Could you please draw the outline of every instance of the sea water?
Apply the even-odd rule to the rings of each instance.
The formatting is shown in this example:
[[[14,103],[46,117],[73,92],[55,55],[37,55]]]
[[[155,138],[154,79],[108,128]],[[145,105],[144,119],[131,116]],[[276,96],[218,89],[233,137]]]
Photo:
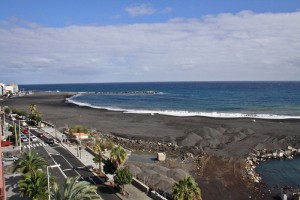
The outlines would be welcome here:
[[[134,113],[141,113],[171,115],[176,116],[200,116],[230,118],[248,117],[255,118],[268,118],[273,119],[296,118],[300,118],[300,82],[153,82],[151,83],[100,83],[78,84],[55,84],[33,85],[21,85],[20,87],[26,90],[51,91],[82,92],[111,92],[109,93],[96,94],[98,93],[90,94],[84,93],[76,95],[68,99],[69,102],[82,106]],[[127,92],[137,92],[147,91],[154,91],[159,92],[151,94],[135,93],[124,93]]]
[[[290,160],[269,160],[261,163],[257,166],[256,170],[262,178],[263,182],[264,182],[270,187],[280,187],[278,188],[287,187],[295,187],[300,188],[300,157],[295,157],[294,159]]]

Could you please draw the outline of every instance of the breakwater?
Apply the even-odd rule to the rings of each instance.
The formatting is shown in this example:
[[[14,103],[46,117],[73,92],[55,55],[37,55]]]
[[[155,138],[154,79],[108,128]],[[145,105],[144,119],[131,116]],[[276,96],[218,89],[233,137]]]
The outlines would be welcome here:
[[[248,154],[246,158],[246,171],[248,176],[250,180],[254,181],[256,183],[260,183],[262,179],[260,175],[256,172],[256,166],[260,164],[262,162],[272,159],[293,159],[294,156],[299,155],[300,155],[300,149],[297,149],[290,146],[288,146],[287,149],[283,150],[282,149],[278,150],[270,150],[264,149],[260,150],[256,150],[253,152]]]
[[[124,94],[150,94],[148,95],[154,94],[158,94],[161,92],[155,91],[118,91],[120,92],[114,91],[105,91],[101,92],[101,91],[99,92],[77,92],[80,94],[98,94],[109,95]]]

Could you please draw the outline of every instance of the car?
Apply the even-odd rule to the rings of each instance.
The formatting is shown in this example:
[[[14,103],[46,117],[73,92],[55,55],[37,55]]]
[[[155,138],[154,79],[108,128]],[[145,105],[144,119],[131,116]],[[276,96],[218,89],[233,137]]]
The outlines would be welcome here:
[[[31,142],[32,141],[37,141],[38,140],[36,136],[32,135],[30,137]]]
[[[41,138],[46,136],[43,134],[43,133],[39,132],[38,134],[37,132],[37,137]]]
[[[21,140],[24,144],[24,142],[28,142],[28,139],[26,138],[21,138]]]
[[[46,141],[47,144],[52,145],[54,144],[54,139],[52,138],[48,138]]]
[[[4,158],[5,163],[7,161],[14,161],[18,160],[18,156],[17,158],[16,156],[11,154],[12,155],[9,155],[5,157]]]
[[[23,132],[24,134],[28,134],[29,133],[28,129],[24,129]]]
[[[22,142],[28,142],[28,138],[23,134],[21,134],[20,137]]]

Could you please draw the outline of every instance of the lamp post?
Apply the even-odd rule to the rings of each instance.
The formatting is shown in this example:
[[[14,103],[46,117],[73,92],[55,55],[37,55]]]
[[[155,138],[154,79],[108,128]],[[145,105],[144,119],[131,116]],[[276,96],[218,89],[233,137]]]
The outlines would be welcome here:
[[[29,139],[28,137],[29,141],[29,151],[31,147],[30,144],[31,146],[30,138],[31,140],[31,135],[30,126],[28,126],[28,131]]]
[[[19,122],[19,130],[18,131],[19,137],[20,151],[21,153],[22,149],[21,138],[20,123],[20,119],[18,122]]]
[[[51,199],[50,190],[50,181],[49,168],[61,167],[60,166],[60,164],[56,164],[56,165],[47,166],[47,174],[48,188],[48,199],[50,200]]]

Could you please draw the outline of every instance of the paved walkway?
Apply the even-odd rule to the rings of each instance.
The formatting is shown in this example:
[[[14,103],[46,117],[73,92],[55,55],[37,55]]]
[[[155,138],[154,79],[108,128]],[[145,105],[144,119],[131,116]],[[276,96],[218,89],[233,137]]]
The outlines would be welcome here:
[[[135,187],[131,184],[129,184],[125,186],[125,191],[129,194],[124,197],[125,196],[118,195],[121,199],[128,200],[151,200],[151,198],[147,196],[147,194],[141,191]],[[63,144],[63,146],[67,149],[83,163],[87,166],[89,165],[94,167],[98,167],[93,161],[93,155],[92,155],[84,149],[81,150],[81,159],[80,156],[77,156],[77,146],[75,145],[69,146],[71,145]],[[54,137],[56,133],[58,139],[60,139],[64,138],[63,134],[61,132],[53,130],[55,129],[50,127],[46,127],[42,129]],[[112,179],[112,176],[108,175],[109,180]]]

